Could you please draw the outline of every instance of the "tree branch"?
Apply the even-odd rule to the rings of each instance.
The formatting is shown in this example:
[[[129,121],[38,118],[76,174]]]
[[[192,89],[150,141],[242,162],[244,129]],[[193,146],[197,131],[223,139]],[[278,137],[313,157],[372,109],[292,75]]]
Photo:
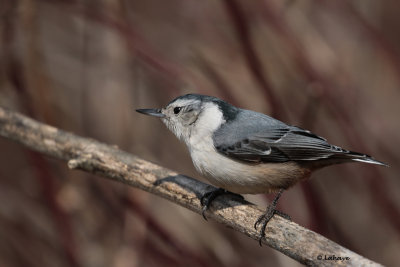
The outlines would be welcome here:
[[[107,145],[88,138],[83,138],[39,122],[17,113],[0,107],[0,135],[20,143],[29,148],[42,153],[68,162],[69,169],[79,169],[133,186],[162,197],[200,214],[202,210],[199,197],[212,188],[211,186],[154,164],[122,151],[115,147]],[[279,216],[274,216],[267,225],[266,237],[262,242],[301,263],[312,266],[381,266],[343,247],[316,233],[302,227]],[[253,228],[254,223],[263,212],[253,204],[245,201],[227,196],[216,198],[206,216],[224,224],[254,239],[258,239],[258,232]]]

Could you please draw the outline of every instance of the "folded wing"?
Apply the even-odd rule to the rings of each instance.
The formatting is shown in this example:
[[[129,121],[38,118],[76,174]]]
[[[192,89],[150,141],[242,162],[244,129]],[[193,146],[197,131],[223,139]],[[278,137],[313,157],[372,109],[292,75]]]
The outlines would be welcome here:
[[[355,152],[349,151],[328,143],[327,140],[308,131],[295,126],[288,125],[265,115],[259,113],[243,110],[244,114],[236,120],[235,124],[230,123],[223,126],[214,133],[214,145],[218,152],[234,159],[252,163],[271,162],[304,161],[313,161],[327,159],[331,159],[338,162],[347,161],[359,161],[376,164],[383,164],[369,156]],[[238,125],[243,126],[238,129]]]

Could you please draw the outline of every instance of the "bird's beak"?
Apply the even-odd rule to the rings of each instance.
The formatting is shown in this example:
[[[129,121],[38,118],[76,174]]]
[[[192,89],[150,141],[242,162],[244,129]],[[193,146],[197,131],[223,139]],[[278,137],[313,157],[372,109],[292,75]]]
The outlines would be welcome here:
[[[166,115],[162,113],[161,114],[161,109],[136,109],[136,111],[143,114],[152,116],[160,118],[162,118],[166,117]]]

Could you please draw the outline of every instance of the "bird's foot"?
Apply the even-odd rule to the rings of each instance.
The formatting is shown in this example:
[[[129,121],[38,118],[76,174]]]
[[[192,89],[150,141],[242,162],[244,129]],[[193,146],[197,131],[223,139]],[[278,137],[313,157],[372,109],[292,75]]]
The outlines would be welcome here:
[[[282,217],[287,220],[291,221],[291,219],[290,215],[287,214],[278,210],[275,210],[275,214],[280,215],[278,216]]]
[[[270,204],[267,208],[266,212],[260,216],[259,217],[255,223],[254,226],[254,227],[257,231],[258,226],[260,226],[259,237],[258,241],[259,241],[260,246],[262,246],[262,240],[265,236],[265,233],[266,227],[268,223],[272,218],[275,214],[276,214],[288,220],[291,220],[290,216],[287,214],[275,209],[276,208],[271,205]]]
[[[229,194],[239,198],[243,200],[243,196],[233,193],[222,188],[218,188],[211,191],[207,192],[200,198],[200,202],[202,206],[202,215],[205,220],[207,220],[205,213],[209,208],[213,200],[217,197],[221,195]]]
[[[290,216],[278,210],[276,210],[277,203],[280,197],[284,190],[283,189],[279,191],[279,192],[274,199],[271,204],[267,208],[266,212],[258,218],[254,225],[254,227],[257,231],[258,226],[262,226],[260,228],[260,233],[258,241],[259,241],[260,246],[262,246],[262,240],[265,236],[265,233],[266,227],[268,223],[275,214],[276,214],[288,220],[291,220]]]

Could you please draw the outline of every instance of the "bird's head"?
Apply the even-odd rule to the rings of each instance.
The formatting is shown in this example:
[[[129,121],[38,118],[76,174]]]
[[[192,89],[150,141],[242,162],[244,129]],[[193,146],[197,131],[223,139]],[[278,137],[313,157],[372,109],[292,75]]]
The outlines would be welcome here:
[[[154,116],[160,118],[167,127],[181,140],[182,140],[189,145],[190,138],[194,136],[209,136],[224,123],[225,123],[231,119],[236,115],[238,109],[226,102],[214,97],[196,94],[187,94],[176,98],[169,103],[164,108],[158,109],[137,109],[136,111],[143,114]]]
[[[143,114],[152,116],[160,118],[163,122],[179,139],[184,141],[187,143],[190,137],[191,133],[193,129],[196,125],[200,115],[207,106],[206,103],[210,101],[206,99],[205,100],[206,96],[192,94],[188,94],[176,98],[169,103],[163,108],[159,109],[137,109],[136,111]]]

